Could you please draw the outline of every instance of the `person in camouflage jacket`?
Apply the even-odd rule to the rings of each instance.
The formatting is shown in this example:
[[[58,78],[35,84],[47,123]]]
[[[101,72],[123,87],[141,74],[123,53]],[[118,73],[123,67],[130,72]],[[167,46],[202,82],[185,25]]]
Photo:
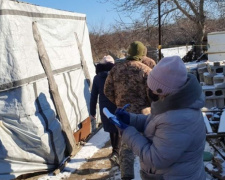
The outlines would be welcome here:
[[[126,111],[139,114],[150,114],[150,101],[148,97],[148,92],[147,79],[148,75],[151,70],[151,68],[141,62],[145,50],[145,46],[139,41],[135,41],[130,44],[128,52],[129,56],[127,57],[125,61],[116,63],[109,73],[106,80],[104,88],[104,93],[107,98],[117,106],[117,108],[122,108],[126,104],[130,104]],[[121,179],[134,179],[134,171],[133,167],[134,163],[134,156],[131,150],[122,142],[121,146],[120,155],[120,161]]]

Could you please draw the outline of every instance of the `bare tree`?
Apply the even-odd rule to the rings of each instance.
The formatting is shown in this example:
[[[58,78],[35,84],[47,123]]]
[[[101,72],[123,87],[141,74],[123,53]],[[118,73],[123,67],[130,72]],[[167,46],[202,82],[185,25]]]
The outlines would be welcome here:
[[[196,33],[193,37],[196,44],[196,50],[198,55],[202,52],[202,44],[206,31],[206,19],[211,18],[214,14],[214,18],[220,16],[219,13],[221,14],[224,13],[224,7],[221,6],[221,0],[160,0],[161,14],[161,20],[165,26],[177,22],[181,17],[182,19],[186,18],[196,26],[194,28]],[[157,0],[101,0],[104,1],[111,1],[114,5],[117,12],[123,12],[132,18],[132,13],[136,12],[140,12],[141,16],[137,19],[134,19],[135,23],[139,22],[139,24],[144,24],[148,30],[151,25],[156,25],[158,17],[157,15],[158,9],[158,5],[159,5]]]

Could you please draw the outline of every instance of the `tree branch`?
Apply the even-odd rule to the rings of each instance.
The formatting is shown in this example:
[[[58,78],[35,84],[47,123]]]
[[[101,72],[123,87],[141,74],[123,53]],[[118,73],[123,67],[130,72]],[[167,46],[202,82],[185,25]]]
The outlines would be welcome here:
[[[194,6],[192,2],[189,1],[191,0],[185,0],[188,5],[189,3],[189,6],[195,15],[196,16],[200,15],[199,14],[197,10]]]
[[[177,0],[173,0],[177,7],[186,17],[192,21],[196,22],[194,18],[192,18],[194,17],[190,15],[186,10],[182,8]]]
[[[167,11],[162,14],[161,13],[161,17],[170,13],[178,9],[176,8],[172,8],[174,9],[171,9]]]

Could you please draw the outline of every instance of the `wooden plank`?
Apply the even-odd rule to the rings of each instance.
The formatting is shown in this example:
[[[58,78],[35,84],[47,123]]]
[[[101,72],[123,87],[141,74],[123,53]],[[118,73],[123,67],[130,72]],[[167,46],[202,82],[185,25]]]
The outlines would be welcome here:
[[[90,91],[92,87],[92,83],[90,75],[88,69],[86,62],[84,58],[84,57],[82,49],[82,45],[79,40],[77,33],[75,31],[75,36],[78,46],[79,51],[81,58],[81,64],[83,68],[85,77],[88,83],[89,87]]]
[[[218,133],[225,133],[225,112],[223,112],[220,118],[219,128],[218,129]]]
[[[207,139],[207,141],[209,144],[211,146],[215,149],[218,154],[219,152],[219,154],[225,161],[225,154],[223,148],[223,146],[222,148],[219,142],[222,140],[216,139]]]
[[[58,174],[66,167],[67,164],[71,159],[69,155],[67,158],[63,160],[63,161],[58,168],[53,171],[53,175],[57,175]]]
[[[213,133],[213,131],[210,124],[208,119],[205,113],[203,112],[202,112],[204,119],[204,120],[206,127],[207,133]]]
[[[89,116],[88,118],[81,122],[81,126],[82,125],[81,129],[80,129],[73,134],[77,144],[81,141],[84,141],[91,133],[91,119]]]
[[[62,129],[63,133],[65,136],[68,154],[72,156],[75,155],[75,151],[76,145],[75,141],[70,124],[69,125],[68,117],[67,117],[63,103],[58,91],[58,87],[55,81],[51,67],[49,58],[47,53],[45,47],[38,29],[37,24],[38,23],[34,22],[32,24],[34,39],[36,42],[40,59],[42,65],[46,74],[48,80],[50,92],[52,95],[54,104],[60,121],[62,125]]]
[[[220,133],[222,134],[214,133],[210,133],[212,134],[206,134],[206,138],[208,139],[212,138],[216,138],[225,137],[225,132],[224,134]]]
[[[200,110],[203,112],[207,112],[205,113],[210,112],[214,112],[212,113],[219,112],[223,112],[223,110],[219,109],[209,109],[205,107],[204,107]]]

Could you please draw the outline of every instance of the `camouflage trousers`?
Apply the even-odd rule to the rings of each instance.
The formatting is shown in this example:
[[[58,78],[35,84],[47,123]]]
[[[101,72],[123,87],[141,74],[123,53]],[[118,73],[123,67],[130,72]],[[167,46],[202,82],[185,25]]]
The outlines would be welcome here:
[[[134,155],[132,151],[126,144],[122,142],[120,150],[120,167],[121,175],[121,179],[126,178],[134,179]]]

